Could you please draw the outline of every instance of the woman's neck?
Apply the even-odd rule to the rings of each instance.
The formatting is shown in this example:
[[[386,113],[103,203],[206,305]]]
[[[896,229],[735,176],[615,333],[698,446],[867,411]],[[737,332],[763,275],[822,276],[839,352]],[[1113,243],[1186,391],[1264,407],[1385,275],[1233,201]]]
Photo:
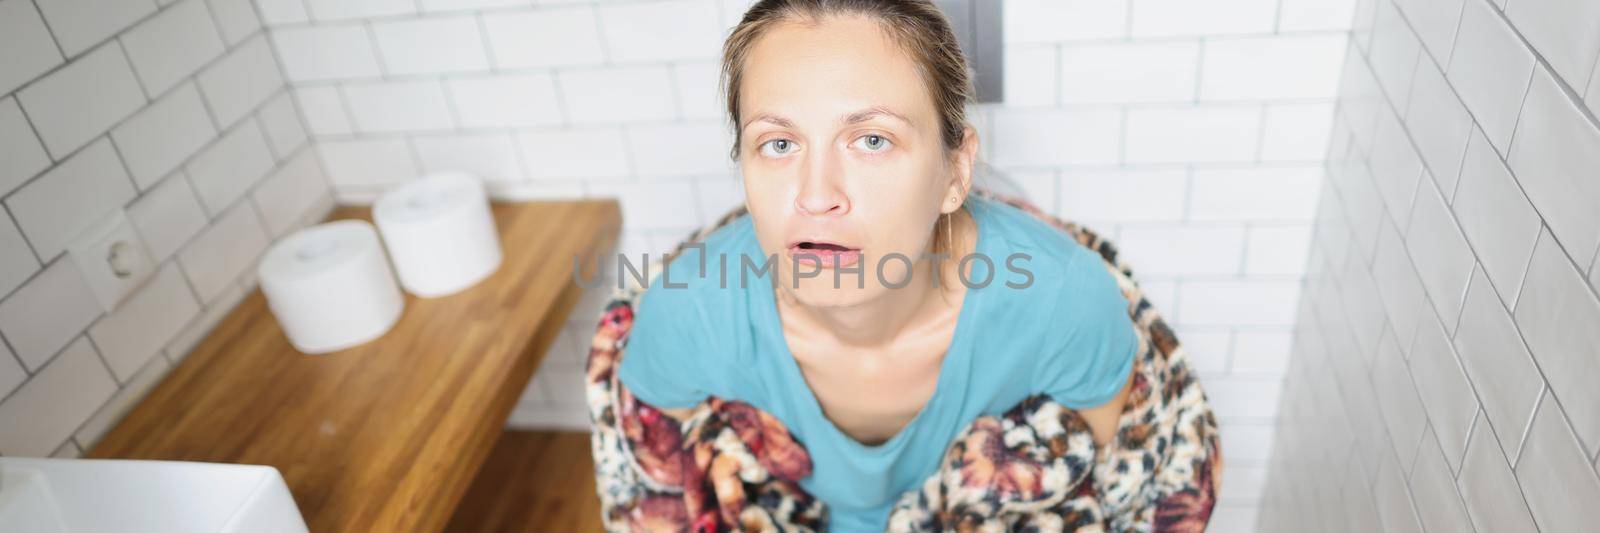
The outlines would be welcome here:
[[[957,261],[975,247],[975,226],[965,210],[959,210],[952,220],[956,246],[938,264],[941,271],[937,286],[933,282],[933,261],[925,260],[913,262],[912,283],[884,291],[882,296],[855,305],[822,307],[804,305],[794,300],[780,287],[773,287],[779,294],[778,301],[781,309],[790,316],[799,318],[830,334],[840,345],[867,350],[885,348],[906,334],[919,334],[917,330],[940,321],[931,319],[949,311],[948,302],[959,304],[963,297],[963,286],[957,276]]]

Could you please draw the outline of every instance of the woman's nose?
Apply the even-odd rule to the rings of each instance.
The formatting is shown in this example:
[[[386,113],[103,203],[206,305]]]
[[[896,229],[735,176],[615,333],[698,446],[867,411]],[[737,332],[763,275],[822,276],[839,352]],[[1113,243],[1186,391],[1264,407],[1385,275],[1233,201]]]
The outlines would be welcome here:
[[[838,169],[824,157],[812,160],[804,174],[795,199],[796,208],[801,214],[812,215],[826,214],[833,215],[841,215],[849,211],[849,201],[840,182],[841,175]]]
[[[843,196],[826,191],[821,188],[812,188],[803,190],[796,200],[797,211],[807,215],[828,214],[841,214],[846,211],[846,203]]]

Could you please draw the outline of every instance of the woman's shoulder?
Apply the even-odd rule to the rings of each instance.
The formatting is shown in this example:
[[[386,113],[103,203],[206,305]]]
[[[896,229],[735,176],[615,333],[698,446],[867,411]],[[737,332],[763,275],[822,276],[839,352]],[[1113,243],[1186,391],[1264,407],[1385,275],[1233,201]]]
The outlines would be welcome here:
[[[695,321],[718,321],[736,317],[738,304],[744,297],[743,290],[750,286],[750,279],[741,285],[738,277],[739,257],[758,249],[748,214],[744,214],[719,227],[692,245],[677,250],[663,268],[647,273],[649,282],[636,311],[636,320],[663,320],[672,322]]]
[[[685,235],[683,239],[675,241],[667,248],[647,251],[652,265],[665,258],[668,262],[664,272],[671,272],[667,280],[653,271],[650,276],[649,290],[653,290],[667,281],[675,285],[701,277],[712,277],[714,282],[716,273],[710,269],[717,265],[718,256],[736,254],[754,243],[754,233],[749,214],[745,213],[718,226],[696,239],[691,235]],[[631,257],[632,261],[639,262],[640,257]],[[708,271],[704,276],[698,273],[702,270]]]
[[[1071,342],[1085,332],[1099,334],[1095,330],[1125,327],[1127,303],[1116,277],[1101,255],[1078,242],[1066,231],[1026,211],[997,200],[990,200],[986,205],[991,209],[986,219],[997,226],[997,249],[989,251],[1002,257],[1017,253],[1027,253],[1027,259],[1009,263],[996,262],[1002,269],[1025,270],[1026,275],[1007,272],[1011,279],[1026,281],[1026,286],[1000,286],[997,291],[1000,305],[985,306],[997,315],[986,319],[1010,322],[1014,341],[1045,347]],[[1017,327],[1031,334],[1016,335]]]
[[[994,319],[1007,321],[1006,333],[995,334],[995,340],[1019,348],[1010,371],[1033,384],[1031,392],[1048,392],[1070,407],[1099,405],[1107,394],[1115,392],[1137,346],[1138,337],[1128,311],[1128,303],[1110,266],[1098,253],[1076,241],[1069,233],[1026,211],[1002,202],[996,202],[991,218],[1000,227],[1009,248],[1032,255],[1025,264],[1035,278],[1031,287],[1005,292],[1008,300]]]
[[[991,258],[998,265],[1014,265],[1019,269],[1024,268],[1033,275],[1030,290],[1021,291],[1026,296],[1051,299],[1075,282],[1082,283],[1081,276],[1095,274],[1102,261],[1099,255],[1081,244],[1066,231],[1027,211],[998,199],[985,198],[976,206],[983,211],[980,223],[986,222],[995,226],[989,234],[997,237],[995,246],[989,250],[1000,257]],[[1007,258],[1017,254],[1026,254],[1012,263],[1006,263]]]
[[[683,248],[660,272],[650,272],[650,282],[635,306],[629,349],[634,353],[624,360],[623,367],[633,366],[630,376],[633,386],[655,387],[655,399],[676,405],[690,403],[689,397],[707,393],[733,398],[738,397],[738,372],[748,345],[746,329],[749,319],[747,294],[731,283],[724,288],[719,286],[716,271],[719,255],[736,253],[749,244],[744,239],[754,239],[746,217],[729,222],[701,239],[700,245]],[[651,373],[676,375],[683,382],[675,383]],[[701,389],[692,394],[682,392],[689,381]],[[705,275],[700,274],[702,258],[706,259]],[[672,396],[674,390],[686,395]]]

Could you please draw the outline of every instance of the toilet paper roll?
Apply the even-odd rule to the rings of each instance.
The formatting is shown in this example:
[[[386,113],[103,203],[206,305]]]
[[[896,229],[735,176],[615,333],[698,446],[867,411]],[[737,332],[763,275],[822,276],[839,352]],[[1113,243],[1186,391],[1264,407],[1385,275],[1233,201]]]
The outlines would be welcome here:
[[[502,260],[499,238],[483,183],[480,179],[466,173],[438,173],[404,184],[383,194],[374,205],[373,216],[401,283],[407,292],[426,298],[445,296],[472,286],[497,270]]]
[[[287,236],[268,251],[258,267],[259,283],[271,310],[294,347],[306,354],[326,353],[362,344],[380,337],[396,323],[404,307],[404,299],[376,231],[370,223],[358,220],[342,220],[309,227]]]

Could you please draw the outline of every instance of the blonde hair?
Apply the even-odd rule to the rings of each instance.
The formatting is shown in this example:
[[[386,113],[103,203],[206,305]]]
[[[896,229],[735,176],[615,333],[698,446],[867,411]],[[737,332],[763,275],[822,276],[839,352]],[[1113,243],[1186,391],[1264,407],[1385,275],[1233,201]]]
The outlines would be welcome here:
[[[930,0],[760,0],[750,7],[724,43],[721,77],[733,137],[730,158],[739,161],[742,146],[739,131],[741,103],[739,92],[743,79],[745,63],[759,38],[773,27],[786,21],[814,25],[829,17],[842,16],[864,16],[877,21],[884,30],[911,58],[938,112],[941,138],[948,164],[963,142],[967,125],[966,105],[975,99],[975,92],[960,44],[946,16]],[[933,253],[950,253],[954,243],[949,241],[953,214],[939,218],[934,227]],[[965,202],[960,209],[968,209]]]

